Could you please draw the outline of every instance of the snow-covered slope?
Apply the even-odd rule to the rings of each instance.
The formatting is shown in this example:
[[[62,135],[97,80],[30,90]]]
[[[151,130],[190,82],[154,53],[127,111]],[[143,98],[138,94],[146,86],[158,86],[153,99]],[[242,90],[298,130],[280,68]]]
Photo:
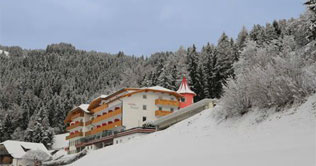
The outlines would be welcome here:
[[[267,114],[265,111],[255,111],[247,114],[240,118],[224,120],[220,122],[215,120],[211,111],[207,110],[187,120],[181,122],[163,131],[157,132],[124,144],[115,145],[91,152],[86,156],[71,165],[82,166],[88,165],[127,166],[133,165],[142,166],[169,166],[186,165],[191,166],[195,165],[204,166],[231,166],[233,165],[240,166],[315,166],[316,164],[316,101],[316,94],[308,99],[303,105],[286,111]]]

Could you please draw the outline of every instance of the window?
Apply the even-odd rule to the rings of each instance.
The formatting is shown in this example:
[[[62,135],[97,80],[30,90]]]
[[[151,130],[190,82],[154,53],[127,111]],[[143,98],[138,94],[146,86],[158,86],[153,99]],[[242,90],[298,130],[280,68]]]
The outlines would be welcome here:
[[[122,143],[122,139],[120,139],[120,143]]]
[[[116,140],[116,144],[118,144],[118,140]]]
[[[171,98],[172,102],[174,99],[172,96]]]
[[[185,102],[185,98],[181,98],[181,102]]]
[[[174,110],[174,108],[170,108],[170,111],[173,112]]]
[[[143,95],[143,99],[147,99],[147,96],[145,95]]]
[[[147,110],[147,106],[145,105],[143,105],[143,110]]]
[[[143,122],[146,121],[146,116],[143,116],[143,120],[142,118]]]
[[[162,110],[162,107],[159,107],[159,110]]]

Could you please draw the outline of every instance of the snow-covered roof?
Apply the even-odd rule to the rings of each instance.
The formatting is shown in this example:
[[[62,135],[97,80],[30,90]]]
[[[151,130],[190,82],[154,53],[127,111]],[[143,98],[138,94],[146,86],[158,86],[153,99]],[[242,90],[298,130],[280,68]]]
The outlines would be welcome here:
[[[57,149],[62,149],[66,147],[68,147],[68,145],[69,141],[67,139],[66,141],[66,136],[70,135],[67,133],[63,133],[65,134],[59,134],[54,136],[54,142],[52,146],[52,149],[59,150]]]
[[[101,95],[97,98],[105,98],[109,96],[110,95]]]
[[[145,87],[140,89],[147,89],[158,90],[163,91],[176,92],[169,89],[159,86],[154,86],[152,87]]]
[[[78,107],[81,109],[85,112],[87,113],[91,113],[88,111],[89,104],[82,104]]]
[[[14,158],[21,158],[25,155],[26,151],[31,150],[40,150],[49,154],[49,153],[45,146],[41,143],[22,142],[21,141],[8,140],[1,143],[2,144],[3,144],[10,155]]]
[[[192,94],[196,95],[190,88],[188,85],[187,81],[185,77],[183,77],[183,79],[179,88],[177,92],[177,93],[182,94],[187,93],[188,94]]]

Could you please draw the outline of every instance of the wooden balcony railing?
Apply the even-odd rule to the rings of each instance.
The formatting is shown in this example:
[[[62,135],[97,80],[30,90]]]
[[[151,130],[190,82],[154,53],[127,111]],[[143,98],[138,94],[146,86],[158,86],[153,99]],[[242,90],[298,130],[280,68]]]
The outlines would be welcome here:
[[[155,112],[155,116],[162,117],[160,116],[165,116],[173,112],[169,111],[158,110],[156,111]]]
[[[121,109],[117,109],[112,112],[110,112],[108,113],[95,118],[96,119],[93,119],[92,123],[97,123],[98,122],[109,118],[122,113],[122,110]]]
[[[76,137],[83,136],[83,133],[81,132],[76,132],[78,133],[71,134],[67,136],[66,135],[66,140],[68,140]]]
[[[92,110],[93,113],[96,113],[101,111],[107,108],[108,106],[108,104],[103,104],[93,109]]]
[[[156,105],[165,105],[179,107],[180,104],[179,101],[168,100],[160,99],[156,99],[155,102]]]
[[[83,117],[84,115],[85,114],[81,112],[76,114],[75,114],[71,117],[71,121],[72,120],[79,117]]]
[[[107,125],[99,127],[100,128],[96,128],[87,132],[85,132],[85,136],[93,135],[103,131],[106,130],[110,130],[116,127],[122,126],[122,121],[120,120],[121,121],[117,121]]]
[[[83,122],[78,122],[80,123],[76,123],[71,125],[66,128],[66,130],[70,130],[80,126],[83,126]]]

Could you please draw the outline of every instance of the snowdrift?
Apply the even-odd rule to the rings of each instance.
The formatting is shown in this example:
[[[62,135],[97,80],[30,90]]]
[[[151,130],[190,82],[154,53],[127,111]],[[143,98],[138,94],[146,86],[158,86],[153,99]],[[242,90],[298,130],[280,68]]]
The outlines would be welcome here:
[[[219,121],[214,119],[214,111],[206,110],[165,130],[142,137],[124,144],[115,145],[91,152],[81,159],[73,163],[74,166],[98,165],[117,166],[128,166],[132,165],[143,166],[172,166],[181,165],[190,166],[194,165],[207,166],[233,166],[231,165],[249,166],[316,166],[316,158],[316,95],[312,95],[305,103],[300,106],[280,112],[274,112],[270,110],[258,110],[250,112],[238,118]]]

